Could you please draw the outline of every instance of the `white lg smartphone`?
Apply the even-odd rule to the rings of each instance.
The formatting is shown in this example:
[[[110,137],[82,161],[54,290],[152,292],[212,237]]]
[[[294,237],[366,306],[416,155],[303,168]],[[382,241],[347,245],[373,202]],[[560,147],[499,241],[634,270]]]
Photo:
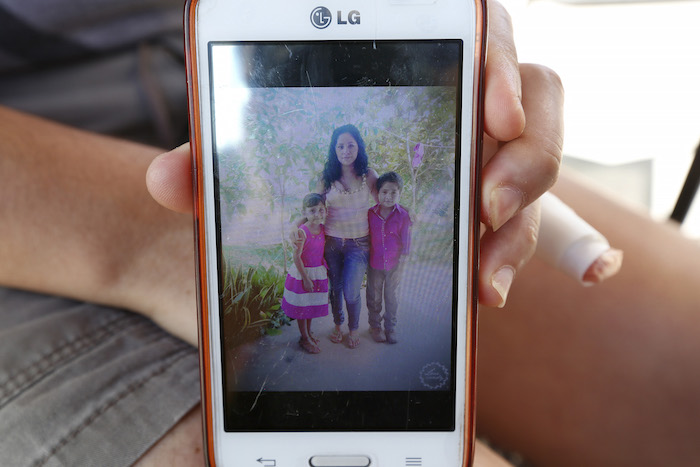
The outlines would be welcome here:
[[[375,0],[287,1],[189,0],[185,9],[199,273],[201,372],[207,460],[210,465],[258,467],[426,467],[470,465],[473,453],[479,181],[486,14],[482,0]]]

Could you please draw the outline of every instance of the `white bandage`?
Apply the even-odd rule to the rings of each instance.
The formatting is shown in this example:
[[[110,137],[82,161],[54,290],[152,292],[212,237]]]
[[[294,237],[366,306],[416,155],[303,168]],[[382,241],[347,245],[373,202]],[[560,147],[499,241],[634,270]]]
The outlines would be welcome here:
[[[584,285],[592,285],[592,283],[583,281],[584,274],[598,257],[610,249],[610,245],[606,238],[581,218],[569,207],[551,193],[545,193],[541,198],[541,222],[536,255]]]

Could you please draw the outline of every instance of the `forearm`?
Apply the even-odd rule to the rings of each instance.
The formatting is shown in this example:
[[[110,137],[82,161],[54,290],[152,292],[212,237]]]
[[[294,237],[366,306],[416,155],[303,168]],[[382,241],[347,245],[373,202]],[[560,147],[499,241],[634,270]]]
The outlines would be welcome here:
[[[300,256],[301,255],[301,251],[299,250],[295,250],[295,252],[293,256],[293,261],[302,278],[302,280],[310,280],[305,268],[302,260]]]
[[[564,175],[556,186],[555,193],[626,253],[620,274],[595,287],[586,288],[535,258],[517,278],[504,313],[484,309],[479,318],[479,428],[500,444],[518,450],[536,465],[697,465],[700,455],[697,442],[700,378],[695,370],[700,347],[700,318],[697,312],[700,295],[697,283],[700,246],[673,227],[652,221],[648,216],[631,211]]]
[[[0,107],[0,220],[0,284],[127,308],[156,318],[165,310],[170,310],[182,318],[172,320],[170,330],[193,341],[187,330],[194,309],[193,252],[191,221],[189,216],[175,214],[155,204],[145,187],[145,172],[152,159],[160,153],[158,149],[80,131]]]

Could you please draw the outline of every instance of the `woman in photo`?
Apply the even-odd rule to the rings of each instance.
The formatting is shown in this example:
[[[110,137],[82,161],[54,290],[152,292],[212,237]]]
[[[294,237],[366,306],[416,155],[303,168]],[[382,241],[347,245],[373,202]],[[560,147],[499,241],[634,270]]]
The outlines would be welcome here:
[[[359,344],[358,328],[361,309],[361,297],[360,290],[367,267],[369,255],[369,227],[367,214],[371,198],[377,203],[376,183],[378,176],[375,170],[369,168],[365,144],[358,130],[354,125],[348,124],[335,129],[332,135],[326,163],[315,191],[326,197],[327,216],[325,226],[326,236],[325,257],[329,270],[330,291],[329,299],[334,320],[335,328],[330,337],[331,342],[338,343],[343,342],[344,336],[341,328],[345,320],[343,300],[347,308],[348,328],[347,344],[349,348],[356,348]],[[298,234],[293,240],[298,244],[300,240]]]

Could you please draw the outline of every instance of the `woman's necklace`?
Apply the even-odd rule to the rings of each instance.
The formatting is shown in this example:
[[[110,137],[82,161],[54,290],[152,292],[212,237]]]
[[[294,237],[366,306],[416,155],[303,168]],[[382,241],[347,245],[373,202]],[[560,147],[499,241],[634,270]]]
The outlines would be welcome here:
[[[357,177],[350,181],[353,183],[348,183],[348,180],[344,177],[342,177],[333,184],[333,187],[338,191],[343,194],[353,194],[362,191],[366,182],[366,176],[363,175],[361,178]]]

